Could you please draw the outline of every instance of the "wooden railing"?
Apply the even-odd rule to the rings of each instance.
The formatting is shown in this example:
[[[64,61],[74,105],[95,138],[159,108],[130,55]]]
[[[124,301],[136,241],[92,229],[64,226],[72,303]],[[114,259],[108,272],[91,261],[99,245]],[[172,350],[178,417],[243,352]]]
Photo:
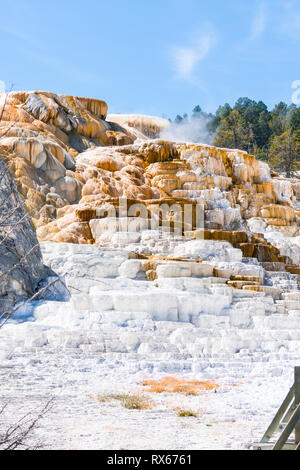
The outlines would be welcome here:
[[[294,383],[277,412],[271,423],[259,443],[252,447],[257,450],[280,450],[287,449],[300,450],[300,367],[295,367],[294,372]],[[288,441],[288,440],[294,430],[295,436],[293,441]],[[275,438],[275,441],[271,442],[271,438]]]

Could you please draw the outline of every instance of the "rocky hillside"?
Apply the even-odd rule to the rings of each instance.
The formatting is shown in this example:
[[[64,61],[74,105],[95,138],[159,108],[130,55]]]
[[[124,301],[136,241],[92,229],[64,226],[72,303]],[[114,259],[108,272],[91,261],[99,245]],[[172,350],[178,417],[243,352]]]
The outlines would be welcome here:
[[[2,103],[5,107],[2,120],[0,145],[5,151],[26,209],[31,216],[40,241],[105,244],[107,240],[105,224],[101,219],[107,216],[107,208],[113,206],[118,217],[119,197],[127,197],[129,205],[142,201],[147,209],[147,218],[156,217],[161,226],[166,218],[172,219],[172,228],[182,226],[184,204],[198,205],[202,204],[204,208],[204,224],[197,224],[195,218],[180,231],[189,239],[198,238],[229,241],[236,248],[241,248],[244,257],[255,257],[261,262],[282,263],[292,272],[299,274],[300,254],[299,222],[300,210],[300,184],[298,180],[286,179],[270,171],[269,167],[243,151],[222,149],[206,145],[170,142],[159,139],[160,131],[169,124],[166,120],[141,116],[111,115],[107,121],[107,106],[105,102],[93,99],[58,95],[45,92],[14,92],[7,95],[1,94]],[[157,212],[157,206],[165,202],[170,208],[170,214]],[[182,207],[182,214],[173,214],[171,206],[175,203]]]
[[[160,133],[169,124],[165,120],[143,116],[106,116],[107,106],[101,101],[36,92],[9,94],[1,124],[1,151],[13,174],[21,197],[36,229],[45,264],[65,279],[70,296],[28,302],[0,332],[2,362],[0,367],[3,402],[13,395],[14,412],[20,403],[29,409],[51,394],[56,395],[57,412],[45,425],[49,446],[63,448],[97,448],[136,447],[137,422],[140,426],[141,446],[157,448],[163,441],[171,448],[199,448],[199,435],[207,439],[207,423],[213,423],[210,448],[215,446],[220,423],[220,436],[227,436],[225,447],[231,448],[238,441],[244,449],[257,433],[258,414],[262,433],[282,400],[292,369],[299,359],[300,337],[300,235],[299,231],[300,184],[297,180],[285,179],[270,171],[269,167],[245,152],[202,145],[161,140]],[[159,393],[154,409],[141,414],[120,414],[120,409],[93,399],[101,393],[122,394],[144,389],[145,379],[159,380],[165,375],[187,380],[216,380],[218,391],[181,397],[180,404],[188,409],[202,408],[204,415],[183,433],[183,425],[175,415],[169,393]],[[31,291],[42,267],[38,248],[38,257],[26,260],[35,271],[31,282],[30,273],[11,278],[11,284],[5,287],[7,293],[12,287],[25,295]],[[7,213],[13,214],[20,198],[7,172],[1,195]],[[33,231],[27,223],[22,232],[14,232],[22,246],[13,246],[14,260],[37,243]],[[23,396],[15,393],[16,388],[24,391]],[[151,434],[145,441],[145,428]],[[126,435],[134,436],[133,444]]]

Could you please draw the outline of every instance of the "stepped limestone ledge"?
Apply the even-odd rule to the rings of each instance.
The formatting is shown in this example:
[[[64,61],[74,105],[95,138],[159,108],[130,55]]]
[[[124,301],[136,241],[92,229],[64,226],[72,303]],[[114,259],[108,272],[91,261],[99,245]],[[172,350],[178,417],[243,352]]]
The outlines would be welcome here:
[[[159,138],[161,133],[169,126],[169,121],[166,119],[153,116],[149,116],[137,114],[109,114],[106,119],[117,123],[123,127],[128,128],[132,132],[139,138],[145,139],[145,136],[152,139]]]
[[[182,144],[156,139],[154,140],[138,140],[133,144],[120,147],[100,147],[80,153],[76,159],[76,174],[80,175],[82,187],[81,198],[77,203],[59,208],[55,221],[38,228],[37,232],[40,240],[80,243],[104,243],[108,241],[105,228],[106,222],[102,220],[110,213],[110,207],[114,206],[116,212],[112,215],[118,218],[118,197],[128,198],[128,207],[137,202],[143,202],[146,211],[143,217],[149,218],[153,216],[159,205],[164,203],[170,207],[170,214],[158,215],[160,226],[166,217],[173,217],[173,229],[180,224],[184,217],[183,210],[185,204],[191,204],[194,212],[197,203],[204,206],[204,227],[197,226],[194,216],[189,227],[182,227],[181,235],[191,238],[203,238],[228,241],[242,251],[244,257],[254,257],[263,262],[275,262],[298,266],[300,262],[299,242],[300,190],[300,181],[283,178],[271,172],[267,165],[244,152],[237,150],[221,149],[206,145]],[[178,204],[182,209],[182,213],[172,214],[172,204]],[[139,248],[140,253],[143,248],[141,244]],[[138,214],[132,213],[132,217]]]
[[[29,317],[32,321],[6,327],[7,339],[11,331],[19,344],[45,351],[77,351],[83,353],[106,356],[108,360],[134,361],[137,367],[168,373],[180,372],[199,373],[199,357],[237,357],[244,360],[252,354],[252,362],[261,361],[263,352],[271,359],[272,354],[291,361],[299,354],[300,336],[300,295],[297,275],[285,272],[268,271],[254,258],[244,259],[240,250],[232,248],[231,243],[212,240],[173,241],[169,234],[165,234],[164,245],[169,257],[157,256],[140,259],[126,249],[60,243],[42,242],[41,246],[44,262],[59,274],[65,274],[66,282],[72,295],[67,302],[42,301],[30,303],[15,316]]]
[[[73,96],[57,95],[53,93],[38,91],[20,92],[0,93],[0,107],[2,111],[0,125],[0,153],[6,160],[15,178],[18,189],[23,199],[26,211],[31,215],[35,227],[46,224],[56,218],[57,209],[76,202],[80,200],[81,196],[82,183],[76,172],[75,158],[78,154],[88,149],[100,146],[121,145],[133,143],[136,137],[116,123],[112,123],[106,120],[107,110],[107,104],[101,100]]]
[[[26,210],[30,215],[40,241],[48,241],[104,245],[110,243],[111,230],[103,219],[109,215],[113,219],[119,217],[118,204],[120,197],[127,197],[129,209],[135,203],[143,202],[145,208],[142,219],[156,218],[160,228],[168,218],[172,229],[188,240],[201,238],[229,242],[234,249],[240,249],[244,258],[254,258],[263,263],[275,263],[294,273],[299,275],[300,253],[299,241],[300,193],[300,180],[283,178],[269,169],[268,165],[243,151],[217,148],[210,145],[172,142],[161,139],[159,135],[168,126],[168,121],[160,118],[137,115],[108,115],[106,102],[93,99],[59,95],[36,91],[1,94],[2,105],[6,103],[1,126],[0,150],[14,176]],[[164,253],[140,226],[149,229],[149,221],[138,222],[139,230],[133,236],[132,229],[113,234],[114,245],[127,244],[138,253],[147,255]],[[188,225],[182,225],[184,206],[188,202],[192,208],[192,217]],[[195,216],[197,203],[204,207],[204,224],[198,224]],[[131,219],[139,215],[132,210],[127,222],[133,226],[137,225]],[[160,204],[165,204],[171,209],[162,213]],[[180,214],[172,209],[173,204],[180,206]]]
[[[204,448],[248,448],[257,434],[262,435],[280,404],[292,379],[294,365],[299,362],[300,335],[300,292],[297,288],[297,276],[284,272],[267,272],[255,258],[243,259],[240,251],[232,249],[231,243],[213,240],[193,240],[179,243],[166,233],[166,238],[159,239],[172,254],[172,259],[156,256],[149,259],[139,259],[127,250],[91,245],[45,242],[40,243],[44,262],[60,273],[66,273],[66,281],[72,295],[67,302],[45,301],[31,302],[21,308],[10,323],[0,330],[1,356],[0,378],[3,400],[13,399],[13,418],[24,415],[24,409],[40,409],[51,393],[55,400],[55,408],[41,430],[47,439],[47,448],[105,449],[136,448],[138,435],[140,447],[156,449],[168,438],[168,448],[199,449],[199,441]],[[158,381],[165,376],[187,382],[214,380],[219,388],[194,395],[179,393],[148,393],[143,385],[147,379]],[[99,403],[97,397],[108,394],[145,394],[154,408],[135,412],[113,403]],[[184,424],[175,412],[179,406],[183,409],[201,411],[200,419]],[[157,280],[146,280],[151,271],[157,273]],[[204,423],[211,423],[213,430],[209,433]],[[145,435],[146,427],[151,431]]]
[[[166,123],[156,118],[137,116],[107,115],[107,105],[102,101],[40,92],[8,93],[3,120],[0,124],[0,152],[16,182],[16,187],[8,171],[0,183],[0,221],[3,217],[1,201],[6,203],[6,214],[13,213],[20,196],[36,230],[36,235],[27,221],[11,235],[12,250],[0,251],[0,270],[5,271],[40,239],[40,246],[21,271],[17,270],[1,286],[3,297],[11,295],[14,302],[34,291],[36,284],[43,285],[43,265],[52,273],[64,277],[69,292],[26,303],[0,331],[3,395],[9,397],[16,388],[24,390],[22,408],[37,397],[57,396],[58,411],[46,428],[54,436],[67,436],[63,448],[90,446],[91,440],[90,420],[96,415],[93,448],[106,447],[100,433],[96,400],[89,399],[103,393],[125,393],[141,390],[142,380],[170,375],[193,380],[215,379],[221,384],[217,394],[185,397],[197,409],[201,406],[207,414],[199,423],[213,423],[212,438],[215,446],[216,427],[222,409],[221,431],[235,429],[229,440],[229,447],[241,440],[241,429],[248,430],[246,446],[257,431],[257,414],[266,417],[261,433],[280,404],[291,370],[300,359],[300,180],[283,178],[253,156],[242,151],[217,148],[209,145],[173,142],[162,139],[160,133]],[[175,428],[177,438],[167,447],[174,448],[174,442],[199,448],[199,428],[195,427],[195,442],[182,440],[182,424],[178,429],[172,416],[167,425],[165,437]],[[90,417],[85,441],[82,445],[82,426],[79,440],[73,443],[74,427],[78,426],[78,409]],[[146,415],[151,418],[151,448],[160,448],[153,444],[153,417],[159,409],[141,415],[143,437]],[[118,435],[111,448],[121,443],[130,448]],[[110,436],[112,412],[107,413]],[[163,408],[161,426],[168,415]],[[254,422],[250,437],[249,416]],[[118,408],[116,426],[120,425],[120,413]],[[66,407],[65,396],[71,405]]]

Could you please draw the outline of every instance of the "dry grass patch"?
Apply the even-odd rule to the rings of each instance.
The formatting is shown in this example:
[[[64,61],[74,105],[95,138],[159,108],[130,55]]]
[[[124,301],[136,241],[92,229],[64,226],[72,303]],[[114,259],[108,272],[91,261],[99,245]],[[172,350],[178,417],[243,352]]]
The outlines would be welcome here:
[[[178,417],[196,417],[199,415],[195,412],[190,410],[178,409],[177,414]]]
[[[151,409],[152,403],[148,398],[142,395],[119,394],[104,394],[99,396],[98,397],[98,401],[101,403],[112,401],[119,401],[123,407],[128,409],[135,410],[140,410]]]
[[[188,380],[183,378],[179,378],[168,376],[158,380],[146,380],[141,383],[142,386],[147,387],[147,391],[153,393],[178,393],[186,395],[198,395],[200,392],[205,391],[217,389],[220,386],[213,380],[204,381]]]
[[[98,401],[101,403],[117,400],[115,401],[122,401],[128,395],[124,394],[115,394],[111,393],[113,394],[103,394],[98,396]]]
[[[149,401],[146,397],[137,395],[128,395],[127,398],[122,401],[122,406],[128,409],[137,410],[141,410],[150,409],[151,405]]]

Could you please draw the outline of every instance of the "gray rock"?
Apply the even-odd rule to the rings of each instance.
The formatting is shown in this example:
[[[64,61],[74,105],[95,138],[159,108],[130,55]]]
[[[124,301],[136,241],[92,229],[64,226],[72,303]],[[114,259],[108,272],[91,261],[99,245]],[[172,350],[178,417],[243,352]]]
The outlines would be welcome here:
[[[33,294],[37,288],[39,283],[50,274],[49,269],[44,266],[42,260],[42,256],[37,238],[33,229],[26,215],[19,195],[14,180],[0,156],[0,314],[5,312],[17,302]]]

